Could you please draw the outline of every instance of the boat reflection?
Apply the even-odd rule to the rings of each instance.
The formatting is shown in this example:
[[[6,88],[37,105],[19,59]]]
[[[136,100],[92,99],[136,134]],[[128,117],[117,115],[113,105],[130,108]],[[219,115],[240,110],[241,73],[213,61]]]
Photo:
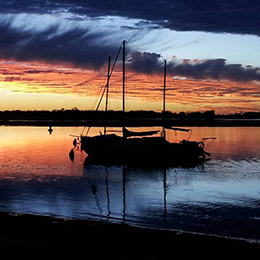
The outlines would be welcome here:
[[[200,166],[193,168],[174,168],[156,169],[132,168],[128,166],[97,166],[89,165],[84,167],[83,174],[84,184],[89,183],[90,190],[85,188],[87,203],[85,213],[88,217],[105,220],[111,222],[128,224],[137,226],[181,230],[239,237],[259,238],[259,230],[254,223],[254,217],[259,215],[258,198],[257,194],[259,179],[259,174],[256,174],[254,179],[245,177],[244,173],[237,181],[232,173],[228,174],[225,172],[226,168],[222,166],[217,170],[218,174],[212,173],[210,170],[212,166],[217,167],[211,163],[206,166]],[[241,195],[237,187],[242,184],[241,183],[242,179],[248,188]],[[236,225],[241,222],[244,228],[237,229]],[[226,166],[230,169],[230,163]],[[246,233],[248,229],[252,233]],[[89,196],[93,196],[91,201]],[[232,213],[236,211],[236,216]],[[230,223],[231,218],[234,223]]]
[[[115,220],[124,223],[134,221],[136,225],[136,220],[131,220],[132,216],[132,212],[128,216],[127,211],[128,207],[127,202],[131,200],[126,197],[131,195],[131,189],[136,189],[138,184],[138,177],[136,180],[136,174],[137,170],[126,166],[97,166],[89,165],[84,167],[83,173],[83,177],[87,179],[97,206],[97,210],[99,213],[99,217],[109,220]],[[163,194],[161,199],[163,208],[162,212],[163,216],[163,228],[168,228],[167,221],[167,169],[160,169],[154,170],[154,174],[151,174],[151,170],[145,169],[139,169],[141,174],[140,180],[147,177],[152,182],[154,182],[154,178],[161,179],[161,190]],[[100,202],[98,194],[102,194],[102,198]],[[106,213],[102,212],[106,207]],[[112,212],[114,208],[116,212]],[[140,189],[142,188],[142,183]]]

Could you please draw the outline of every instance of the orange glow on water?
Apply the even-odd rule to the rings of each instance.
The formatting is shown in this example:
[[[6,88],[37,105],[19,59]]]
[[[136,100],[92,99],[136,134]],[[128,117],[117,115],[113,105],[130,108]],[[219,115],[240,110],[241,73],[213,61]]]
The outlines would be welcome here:
[[[73,147],[72,143],[75,137],[69,135],[79,135],[83,132],[83,127],[55,127],[52,135],[48,134],[48,127],[0,127],[0,134],[2,138],[0,140],[0,157],[1,161],[0,170],[0,179],[6,178],[10,179],[19,177],[24,180],[35,178],[40,178],[46,176],[51,176],[55,177],[62,176],[66,176],[77,177],[83,174],[82,166],[86,157],[86,153],[80,150],[79,147],[74,150],[75,154],[75,158],[73,162],[69,159],[69,152]],[[258,127],[189,127],[193,134],[167,130],[167,140],[171,142],[178,142],[184,139],[188,139],[192,141],[199,141],[204,137],[217,137],[212,146],[205,146],[207,151],[212,153],[212,159],[247,158],[248,155],[251,158],[259,158],[259,151],[260,139],[257,139]],[[89,133],[90,136],[99,135],[99,131],[103,132],[103,128],[93,127]],[[129,130],[145,131],[148,130],[161,130],[157,127],[149,128],[143,127],[141,128],[129,128]],[[122,128],[109,128],[109,130],[115,130],[117,135],[122,135],[118,132]]]
[[[104,68],[99,71],[71,67],[62,65],[46,64],[34,62],[27,63],[23,62],[5,61],[0,61],[0,89],[1,95],[7,97],[2,99],[0,109],[26,109],[30,110],[37,109],[54,109],[78,107],[80,109],[94,109],[95,105],[103,90],[106,80],[106,69]],[[182,111],[203,111],[212,109],[219,113],[229,113],[251,111],[259,111],[260,103],[259,83],[253,82],[249,83],[225,81],[199,80],[172,78],[168,75],[167,80],[167,110],[179,112]],[[163,82],[162,75],[154,75],[138,74],[128,71],[126,80],[127,110],[162,110],[162,88]],[[122,72],[116,69],[110,81],[110,109],[121,109]]]
[[[1,147],[0,152],[1,163],[0,170],[0,178],[5,175],[5,178],[11,178],[17,174],[21,174],[26,181],[26,175],[34,175],[38,176],[43,175],[52,175],[54,171],[56,175],[72,175],[76,177],[75,173],[78,168],[82,167],[86,154],[82,152],[77,148],[75,149],[76,155],[76,159],[81,163],[75,166],[69,159],[68,153],[73,147],[72,143],[73,139],[69,134],[77,131],[78,128],[60,128],[56,127],[52,135],[49,134],[46,127],[0,127],[1,138],[0,143]],[[81,174],[81,170],[80,172],[77,174]]]

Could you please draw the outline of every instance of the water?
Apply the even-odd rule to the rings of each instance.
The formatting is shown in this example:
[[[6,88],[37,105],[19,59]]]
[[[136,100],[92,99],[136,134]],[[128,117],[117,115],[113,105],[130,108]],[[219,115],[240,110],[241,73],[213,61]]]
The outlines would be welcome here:
[[[46,127],[0,127],[0,134],[0,211],[6,211],[48,215],[62,217],[94,219],[101,219],[106,221],[124,223],[141,226],[147,226],[220,235],[231,237],[260,240],[260,128],[254,127],[228,127],[224,128],[214,127],[192,127],[191,139],[199,140],[203,137],[218,137],[215,141],[207,150],[212,153],[212,159],[195,168],[183,168],[179,167],[164,169],[134,169],[127,167],[82,166],[87,155],[78,148],[75,149],[75,158],[73,162],[69,159],[68,153],[72,147],[73,138],[70,134],[78,135],[84,130],[80,127],[55,127],[53,132],[50,136]],[[188,137],[187,133],[167,132],[168,139],[175,141]],[[96,134],[103,129],[93,128],[90,134]]]

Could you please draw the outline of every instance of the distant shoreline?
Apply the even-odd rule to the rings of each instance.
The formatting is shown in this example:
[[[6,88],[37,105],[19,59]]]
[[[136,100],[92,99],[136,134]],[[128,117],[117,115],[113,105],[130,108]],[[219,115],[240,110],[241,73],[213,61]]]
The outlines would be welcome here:
[[[215,119],[211,120],[203,119],[171,119],[169,118],[164,121],[162,119],[154,118],[134,118],[136,119],[131,118],[131,119],[120,120],[112,119],[108,119],[104,120],[100,119],[78,120],[34,120],[23,120],[19,119],[15,120],[0,120],[0,125],[5,126],[58,126],[62,127],[77,126],[93,126],[100,127],[104,126],[117,127],[123,126],[134,127],[157,126],[161,126],[164,124],[174,126],[197,127],[260,127],[260,119]]]
[[[167,111],[166,113],[151,111],[129,111],[125,112],[119,111],[86,111],[73,109],[71,110],[36,111],[22,111],[18,110],[10,111],[0,111],[0,125],[11,126],[106,126],[131,126],[135,127],[140,126],[188,126],[186,127],[198,126],[260,126],[260,113],[254,112],[239,113],[227,115],[216,115],[214,111],[199,112],[183,113],[185,112],[175,113]]]

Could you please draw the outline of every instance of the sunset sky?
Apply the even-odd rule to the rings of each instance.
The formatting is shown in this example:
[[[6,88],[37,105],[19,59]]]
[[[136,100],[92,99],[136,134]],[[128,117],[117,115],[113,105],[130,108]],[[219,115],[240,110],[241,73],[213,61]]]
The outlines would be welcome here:
[[[106,82],[107,62],[109,54],[113,61],[123,40],[127,41],[127,49],[126,110],[162,110],[163,60],[167,59],[167,111],[180,112],[214,110],[218,113],[229,113],[253,111],[260,112],[260,4],[258,0],[220,0],[216,1],[188,0],[149,1],[125,0],[102,1],[84,0],[22,0],[6,1],[0,0],[0,110],[38,110],[69,109],[75,107],[86,110],[95,109]],[[119,61],[111,79],[109,109],[120,110],[122,105],[121,96],[122,82],[121,61],[123,56],[119,56]]]

